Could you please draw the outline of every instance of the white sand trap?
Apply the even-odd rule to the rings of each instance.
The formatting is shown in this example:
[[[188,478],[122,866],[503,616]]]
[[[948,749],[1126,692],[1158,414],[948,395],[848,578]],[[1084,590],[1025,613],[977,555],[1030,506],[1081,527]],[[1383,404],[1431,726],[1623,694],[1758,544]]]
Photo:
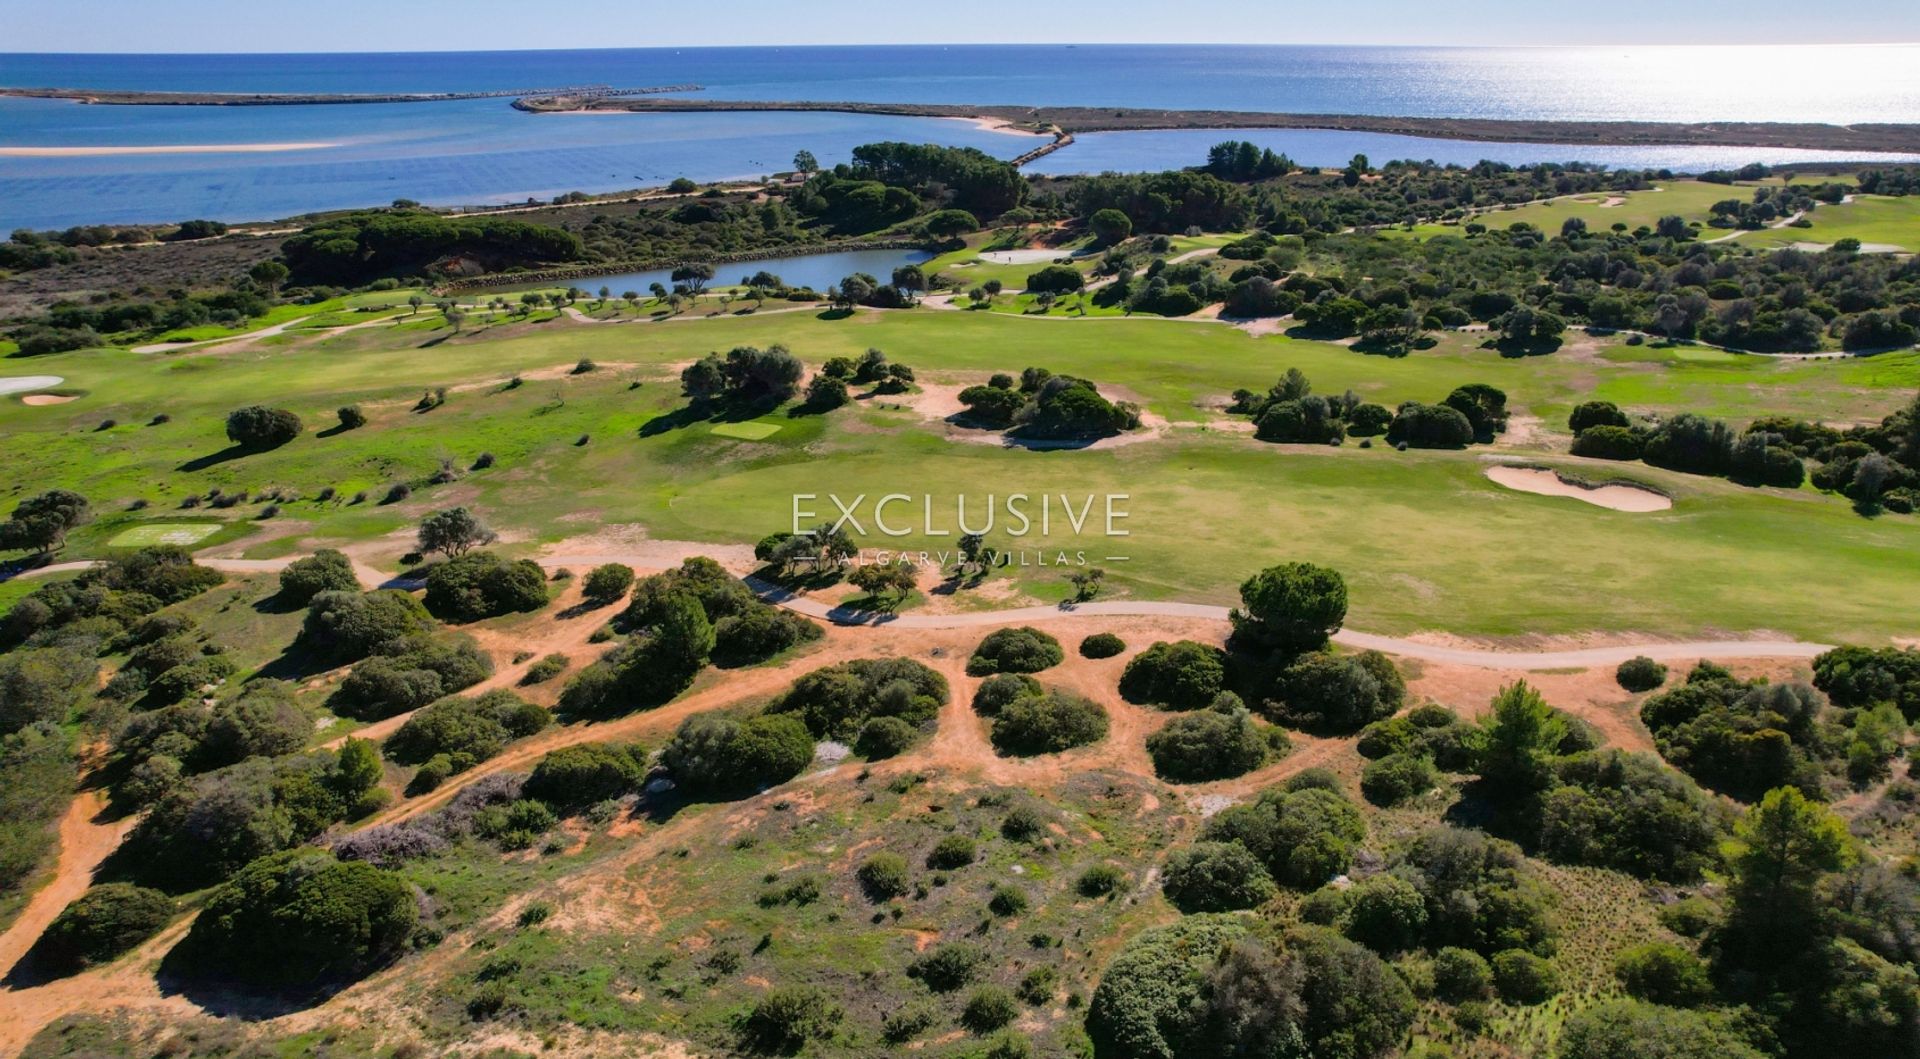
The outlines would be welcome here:
[[[1072,256],[1070,251],[1053,248],[1035,248],[1029,249],[983,252],[977,255],[978,259],[987,263],[1003,265],[1017,265],[1050,262],[1059,258]]]
[[[36,376],[0,377],[0,395],[44,389],[64,383],[64,377],[44,375]]]
[[[28,406],[46,406],[63,404],[78,399],[73,395],[38,393],[26,395],[22,399],[22,403]]]
[[[1485,473],[1495,483],[1514,490],[1546,496],[1568,497],[1616,511],[1642,513],[1671,509],[1672,501],[1669,497],[1645,488],[1616,484],[1588,487],[1567,481],[1551,470],[1512,466],[1495,466]]]

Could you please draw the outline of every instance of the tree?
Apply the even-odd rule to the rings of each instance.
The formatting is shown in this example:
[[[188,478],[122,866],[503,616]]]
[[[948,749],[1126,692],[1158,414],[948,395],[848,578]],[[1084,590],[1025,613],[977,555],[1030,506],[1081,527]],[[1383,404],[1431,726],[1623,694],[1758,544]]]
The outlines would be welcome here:
[[[1230,614],[1236,640],[1288,651],[1306,651],[1320,648],[1340,627],[1347,613],[1348,597],[1344,580],[1337,571],[1305,562],[1288,562],[1263,570],[1243,583],[1240,590],[1242,605]]]
[[[507,613],[537,610],[548,602],[545,572],[531,560],[506,560],[488,552],[466,552],[430,568],[426,580],[425,602],[429,611],[443,620],[461,622],[474,621]]]
[[[1229,712],[1199,711],[1174,718],[1145,741],[1157,775],[1172,782],[1202,782],[1239,776],[1260,767],[1268,758],[1274,740],[1260,730],[1244,707]],[[1281,735],[1282,753],[1285,745]]]
[[[1737,965],[1772,974],[1806,956],[1819,934],[1823,912],[1816,888],[1824,875],[1844,869],[1855,858],[1853,843],[1844,822],[1829,809],[1808,799],[1797,788],[1783,787],[1770,791],[1736,828],[1727,859],[1732,878],[1728,890],[1728,915],[1721,952]]]
[[[1129,702],[1153,704],[1176,710],[1204,709],[1224,689],[1226,680],[1225,655],[1218,648],[1195,641],[1155,642],[1127,663],[1119,683],[1119,691]]]
[[[45,554],[62,546],[68,532],[91,519],[90,505],[83,496],[68,490],[56,489],[44,492],[19,502],[5,523],[0,523],[0,549],[24,550],[28,548]]]
[[[125,883],[107,883],[90,888],[80,897],[66,907],[46,930],[36,949],[59,969],[72,970],[113,959],[158,932],[170,920],[177,908],[174,899],[161,891]]]
[[[927,286],[927,278],[923,269],[918,264],[907,264],[893,269],[891,276],[892,285],[900,290],[917,293],[925,290]]]
[[[706,284],[714,278],[715,270],[712,264],[704,262],[691,262],[674,267],[669,277],[677,284],[684,284],[690,294],[697,298],[704,289]]]
[[[1042,631],[1031,627],[1012,627],[995,630],[984,638],[968,661],[967,670],[970,675],[981,676],[996,673],[1033,673],[1059,664],[1065,659],[1064,651],[1057,639]]]
[[[1763,1059],[1764,1054],[1750,1045],[1731,1020],[1636,1001],[1608,1000],[1577,1009],[1567,1020],[1559,1044],[1558,1059]]]
[[[647,773],[647,750],[638,744],[589,743],[559,749],[546,754],[536,765],[525,784],[524,794],[558,806],[584,806],[637,791],[645,781]]]
[[[226,434],[235,445],[252,450],[270,449],[289,442],[303,431],[303,425],[299,417],[290,411],[255,405],[236,410],[227,417]]]
[[[1257,907],[1273,897],[1276,889],[1268,870],[1244,846],[1236,842],[1202,842],[1170,855],[1163,870],[1163,888],[1168,900],[1183,912],[1223,912]]]
[[[1705,961],[1691,951],[1669,942],[1655,941],[1633,946],[1622,951],[1615,959],[1614,970],[1626,992],[1635,998],[1669,1006],[1688,1007],[1699,1005],[1711,999],[1713,990]]]
[[[1488,714],[1481,721],[1482,744],[1478,772],[1489,785],[1507,795],[1522,795],[1545,789],[1553,780],[1553,761],[1566,734],[1565,721],[1536,690],[1522,680],[1501,688],[1492,701]]]
[[[848,576],[849,582],[872,597],[892,596],[895,604],[913,592],[916,586],[916,573],[913,564],[904,559],[897,559],[887,563],[869,563],[856,567]]]
[[[253,265],[248,272],[249,277],[256,283],[267,290],[270,296],[276,295],[291,273],[285,264],[274,260],[266,260]]]
[[[609,563],[594,567],[583,581],[583,598],[597,606],[610,605],[624,596],[634,583],[634,572],[630,567],[616,563]]]
[[[1089,219],[1089,227],[1093,234],[1098,245],[1110,245],[1122,242],[1131,236],[1133,228],[1132,220],[1119,209],[1106,208],[1095,212]]]
[[[792,163],[795,171],[808,176],[819,170],[819,163],[812,152],[802,148],[794,155]]]
[[[417,535],[417,545],[422,552],[437,552],[450,558],[462,555],[474,547],[490,543],[498,537],[466,507],[462,506],[431,513],[422,520]]]
[[[786,714],[767,714],[740,720],[715,711],[688,716],[662,750],[660,761],[679,786],[692,793],[704,795],[740,795],[781,783],[799,774],[814,757],[814,741],[801,719]]]

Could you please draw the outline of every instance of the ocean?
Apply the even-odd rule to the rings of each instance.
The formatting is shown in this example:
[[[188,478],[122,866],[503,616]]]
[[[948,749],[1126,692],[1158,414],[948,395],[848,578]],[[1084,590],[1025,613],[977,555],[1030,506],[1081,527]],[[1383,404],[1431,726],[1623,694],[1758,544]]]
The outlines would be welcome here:
[[[0,84],[142,90],[294,92],[435,92],[698,83],[711,98],[1148,107],[1572,120],[1920,122],[1920,46],[1464,48],[984,45],[940,46],[662,49],[349,55],[0,55]],[[267,218],[409,198],[438,205],[500,203],[658,184],[680,175],[703,181],[754,176],[786,168],[802,146],[831,166],[861,142],[908,139],[972,146],[1009,158],[1039,141],[947,120],[828,114],[527,115],[498,98],[423,104],[235,108],[86,106],[63,101],[2,99],[0,149],[308,143],[297,151],[0,156],[0,226],[47,228],[82,223]],[[1494,144],[1311,131],[1265,131],[1251,137],[1313,165],[1340,164],[1358,150],[1375,159],[1573,161],[1683,169],[1836,158],[1782,150]],[[1038,172],[1141,170],[1199,163],[1219,131],[1099,134],[1046,158]]]

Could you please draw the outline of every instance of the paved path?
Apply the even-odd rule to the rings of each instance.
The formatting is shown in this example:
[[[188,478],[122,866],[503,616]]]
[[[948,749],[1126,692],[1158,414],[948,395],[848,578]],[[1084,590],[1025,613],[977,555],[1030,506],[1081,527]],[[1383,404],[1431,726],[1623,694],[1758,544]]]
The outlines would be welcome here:
[[[1698,659],[1811,658],[1830,649],[1831,645],[1791,640],[1650,641],[1586,648],[1532,651],[1450,646],[1343,629],[1332,638],[1340,645],[1426,661],[1496,669],[1541,670],[1614,665],[1640,655],[1663,661]],[[1082,617],[1171,617],[1226,622],[1230,612],[1228,607],[1194,603],[1117,600],[941,614],[890,614],[861,611],[802,596],[779,586],[749,577],[746,582],[768,602],[807,616],[845,626],[872,625],[903,629],[955,629],[1044,622]],[[645,569],[662,566],[659,555],[640,554],[556,555],[537,560],[550,568],[617,562]],[[211,568],[234,573],[271,573],[292,563],[292,557],[260,560],[203,558],[196,561]],[[356,572],[363,582],[386,587],[417,587],[417,581],[388,577],[356,563]],[[17,573],[19,578],[81,571],[97,564],[75,560]]]

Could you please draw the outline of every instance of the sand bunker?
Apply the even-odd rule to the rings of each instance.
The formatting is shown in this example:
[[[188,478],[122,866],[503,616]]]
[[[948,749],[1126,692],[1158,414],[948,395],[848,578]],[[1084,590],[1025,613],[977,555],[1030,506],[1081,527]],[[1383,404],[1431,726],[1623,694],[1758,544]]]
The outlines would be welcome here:
[[[1485,472],[1489,479],[1506,488],[1546,496],[1568,497],[1616,511],[1640,513],[1667,510],[1673,506],[1671,498],[1648,489],[1627,485],[1613,484],[1590,487],[1567,481],[1553,470],[1512,466],[1496,466]]]
[[[47,375],[0,377],[0,395],[46,389],[60,384],[65,381],[63,377]]]
[[[21,400],[23,404],[30,406],[44,406],[64,404],[77,399],[75,395],[43,393],[25,395]]]

